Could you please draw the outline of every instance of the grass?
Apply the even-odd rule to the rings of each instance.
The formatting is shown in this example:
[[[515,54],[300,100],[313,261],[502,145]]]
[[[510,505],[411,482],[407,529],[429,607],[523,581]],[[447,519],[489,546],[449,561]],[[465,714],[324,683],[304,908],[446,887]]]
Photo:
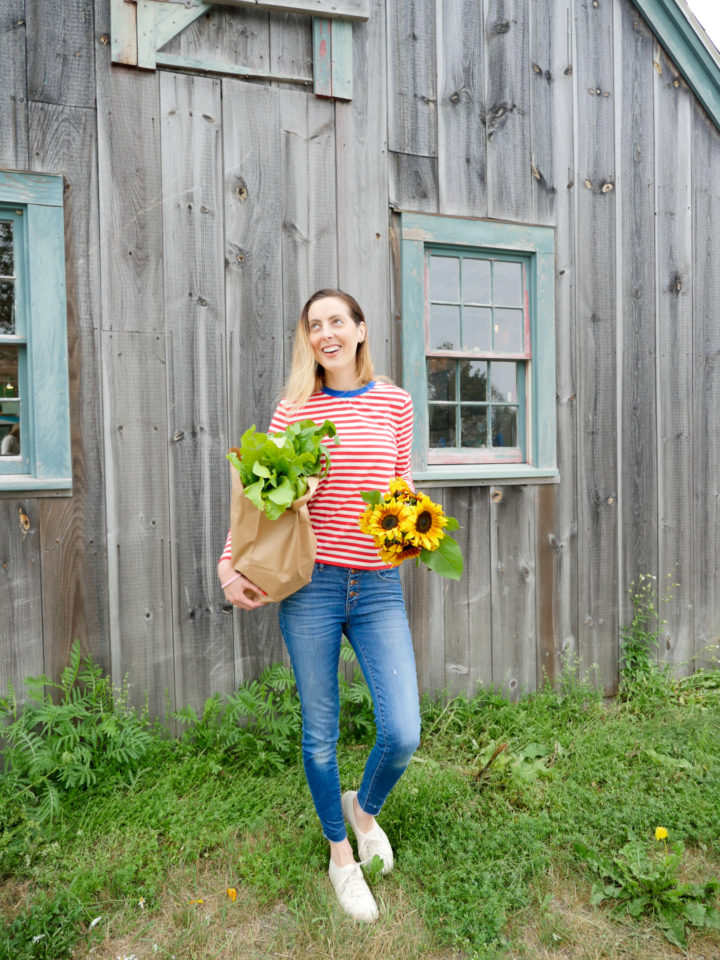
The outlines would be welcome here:
[[[326,875],[328,851],[315,817],[297,750],[297,704],[287,693],[284,675],[275,673],[251,693],[211,704],[203,717],[185,717],[189,730],[180,742],[145,724],[149,745],[129,778],[97,761],[92,782],[64,787],[53,768],[40,775],[27,760],[21,784],[10,767],[0,779],[0,958],[97,959],[160,957],[211,960],[281,957],[356,960],[393,957],[451,960],[494,957],[581,960],[624,957],[651,960],[683,954],[665,938],[657,916],[614,915],[605,905],[589,905],[594,876],[574,851],[578,842],[610,858],[630,840],[642,841],[653,854],[658,824],[685,847],[677,879],[702,883],[720,875],[720,676],[710,673],[677,683],[669,677],[644,689],[640,710],[627,684],[626,698],[606,706],[592,689],[568,676],[561,691],[547,689],[514,705],[493,692],[423,706],[423,744],[380,816],[396,852],[396,871],[373,882],[382,917],[376,926],[357,926],[338,913]],[[367,752],[368,700],[354,685],[343,692],[343,739],[339,753],[343,786],[357,784]],[[269,696],[283,715],[279,724],[265,713],[258,745],[227,731],[238,726],[238,703],[245,721],[262,714]],[[720,956],[720,931],[689,929],[687,957]],[[55,778],[56,812],[43,808],[43,777]]]

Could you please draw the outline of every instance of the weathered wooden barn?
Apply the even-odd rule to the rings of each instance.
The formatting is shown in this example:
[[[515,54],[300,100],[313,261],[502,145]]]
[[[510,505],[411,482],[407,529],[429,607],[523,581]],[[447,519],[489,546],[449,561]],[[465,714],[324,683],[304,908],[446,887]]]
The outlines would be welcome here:
[[[673,581],[660,656],[686,672],[707,661],[720,633],[720,377],[720,58],[681,0],[123,0],[3,0],[0,11],[0,440],[11,435],[0,457],[0,688],[42,671],[57,676],[75,638],[156,713],[232,689],[283,655],[274,609],[241,615],[227,609],[214,572],[228,522],[229,475],[224,453],[253,422],[264,428],[281,390],[298,310],[313,289],[337,285],[355,294],[366,310],[377,369],[413,391],[417,417],[416,476],[458,519],[468,569],[458,584],[409,567],[404,574],[422,690],[474,691],[478,683],[502,685],[514,696],[556,677],[566,656],[611,693],[618,681],[619,627],[628,620],[627,585],[642,572]]]

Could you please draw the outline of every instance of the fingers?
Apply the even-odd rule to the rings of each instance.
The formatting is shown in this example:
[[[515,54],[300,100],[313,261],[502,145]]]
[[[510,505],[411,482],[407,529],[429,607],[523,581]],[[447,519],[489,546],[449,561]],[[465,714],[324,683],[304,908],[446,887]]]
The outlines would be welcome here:
[[[246,578],[241,575],[239,578],[228,585],[224,592],[227,601],[240,609],[252,610],[265,605],[267,601],[267,595],[258,587]]]

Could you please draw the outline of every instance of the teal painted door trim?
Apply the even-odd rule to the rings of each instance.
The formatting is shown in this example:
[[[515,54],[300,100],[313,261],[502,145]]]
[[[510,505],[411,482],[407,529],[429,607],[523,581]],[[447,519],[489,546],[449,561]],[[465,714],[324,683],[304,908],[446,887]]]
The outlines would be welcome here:
[[[347,21],[332,20],[328,18],[313,17],[313,66],[314,92],[316,96],[347,100],[352,100],[353,65],[352,44],[352,23]]]
[[[676,0],[633,0],[635,5],[673,61],[717,127],[720,128],[720,56],[709,48],[693,23],[694,15]]]

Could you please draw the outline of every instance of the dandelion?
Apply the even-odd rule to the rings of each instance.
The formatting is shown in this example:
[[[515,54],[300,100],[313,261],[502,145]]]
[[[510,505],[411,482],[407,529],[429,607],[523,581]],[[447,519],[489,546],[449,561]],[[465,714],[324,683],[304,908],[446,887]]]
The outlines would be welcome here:
[[[146,902],[144,897],[141,897],[138,901],[138,905],[141,910],[145,908]]]
[[[236,888],[226,888],[226,892],[229,898],[233,904],[236,900],[237,892]]]
[[[194,898],[196,899],[191,899],[188,901],[190,905],[203,905],[205,901],[201,898]]]
[[[665,841],[668,837],[668,833],[667,829],[661,826],[657,826],[655,830],[655,839],[658,841]]]

